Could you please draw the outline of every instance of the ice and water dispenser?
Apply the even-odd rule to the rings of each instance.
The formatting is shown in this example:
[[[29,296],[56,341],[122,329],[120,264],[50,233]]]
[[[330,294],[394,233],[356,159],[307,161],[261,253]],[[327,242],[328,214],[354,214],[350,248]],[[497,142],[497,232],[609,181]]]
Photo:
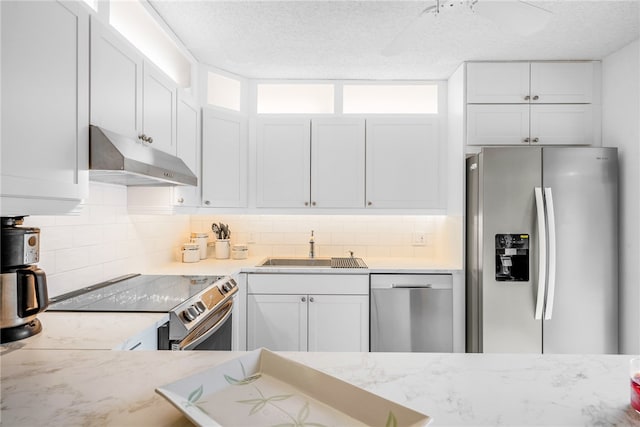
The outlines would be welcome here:
[[[496,262],[495,281],[501,281],[522,282],[529,281],[529,234],[496,234],[495,239],[495,258]]]

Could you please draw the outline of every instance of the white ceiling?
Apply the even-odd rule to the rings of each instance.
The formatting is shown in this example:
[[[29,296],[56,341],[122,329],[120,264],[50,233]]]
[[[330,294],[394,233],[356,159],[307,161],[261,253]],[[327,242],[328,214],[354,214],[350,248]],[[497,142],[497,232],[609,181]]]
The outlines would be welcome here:
[[[565,0],[530,2],[552,12],[545,28],[531,36],[522,36],[482,14],[457,6],[436,17],[430,14],[417,18],[424,9],[436,3],[429,1],[282,1],[148,0],[151,5],[172,29],[199,62],[249,78],[318,79],[447,79],[461,62],[468,60],[487,60],[600,59],[640,37],[640,1],[587,1]],[[402,48],[390,57],[381,54],[398,34],[403,34]],[[479,0],[478,7],[489,0]]]

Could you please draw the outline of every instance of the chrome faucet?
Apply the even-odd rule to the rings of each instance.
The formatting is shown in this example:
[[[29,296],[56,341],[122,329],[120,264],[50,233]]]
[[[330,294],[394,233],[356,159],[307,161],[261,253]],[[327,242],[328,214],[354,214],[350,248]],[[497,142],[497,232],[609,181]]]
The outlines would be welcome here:
[[[311,230],[311,236],[309,242],[309,258],[315,258],[315,249],[314,232],[315,231]]]

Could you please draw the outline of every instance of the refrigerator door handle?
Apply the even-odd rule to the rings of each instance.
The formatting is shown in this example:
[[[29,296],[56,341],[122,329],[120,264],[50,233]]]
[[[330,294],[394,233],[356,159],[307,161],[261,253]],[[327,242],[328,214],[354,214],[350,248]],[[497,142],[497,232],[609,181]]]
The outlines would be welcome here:
[[[535,319],[538,320],[542,319],[543,315],[544,300],[545,294],[546,266],[546,228],[544,202],[542,187],[535,187],[534,192],[535,194],[538,230],[538,251],[539,255],[538,260],[538,274],[537,297],[535,312]]]
[[[547,297],[545,309],[545,320],[550,320],[552,317],[552,312],[554,303],[554,299],[556,276],[556,238],[555,215],[552,192],[552,188],[545,188],[545,198],[547,215],[549,247],[548,270]]]

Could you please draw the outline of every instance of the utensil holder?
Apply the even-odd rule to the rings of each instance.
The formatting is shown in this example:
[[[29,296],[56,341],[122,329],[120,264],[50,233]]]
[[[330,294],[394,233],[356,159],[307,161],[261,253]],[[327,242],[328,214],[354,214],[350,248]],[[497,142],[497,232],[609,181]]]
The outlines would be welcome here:
[[[218,259],[228,259],[230,254],[230,244],[229,239],[220,239],[215,242],[215,258]]]

